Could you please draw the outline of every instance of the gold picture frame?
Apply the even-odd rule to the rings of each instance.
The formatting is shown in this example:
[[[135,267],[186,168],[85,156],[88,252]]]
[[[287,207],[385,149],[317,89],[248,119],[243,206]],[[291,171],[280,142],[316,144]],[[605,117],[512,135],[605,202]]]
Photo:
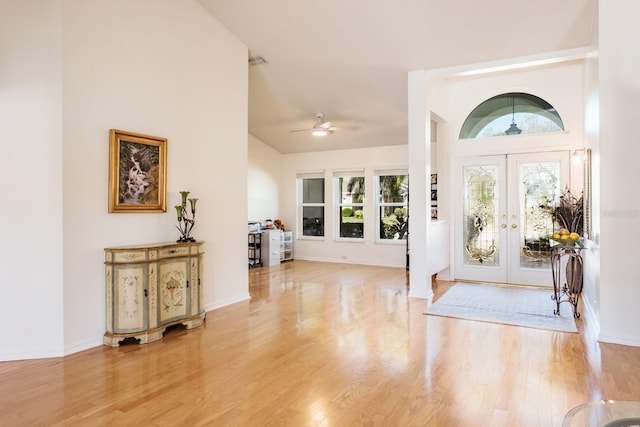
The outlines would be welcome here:
[[[166,197],[167,139],[163,138],[119,130],[110,129],[109,180],[109,213],[141,213],[166,212]]]

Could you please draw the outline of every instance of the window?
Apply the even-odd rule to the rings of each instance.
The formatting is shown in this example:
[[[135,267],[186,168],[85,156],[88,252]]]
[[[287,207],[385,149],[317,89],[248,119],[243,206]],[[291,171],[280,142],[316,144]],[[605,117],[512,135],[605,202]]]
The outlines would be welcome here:
[[[298,190],[299,194],[298,201],[299,205],[298,226],[302,236],[307,236],[324,237],[324,232],[325,184],[324,173],[317,173],[313,174],[298,174]]]
[[[376,206],[378,230],[376,238],[379,241],[405,240],[408,236],[408,190],[409,180],[406,171],[380,171],[375,173],[376,177],[376,191],[377,195],[376,202]]]
[[[465,139],[491,137],[518,134],[538,134],[564,131],[564,126],[559,114],[553,106],[541,98],[530,94],[513,92],[499,95],[491,98],[481,103],[469,114],[460,131],[459,139]]]
[[[365,189],[365,179],[361,171],[354,173],[344,173],[334,174],[337,214],[338,219],[337,223],[339,228],[336,233],[339,238],[345,238],[364,239],[364,211]]]

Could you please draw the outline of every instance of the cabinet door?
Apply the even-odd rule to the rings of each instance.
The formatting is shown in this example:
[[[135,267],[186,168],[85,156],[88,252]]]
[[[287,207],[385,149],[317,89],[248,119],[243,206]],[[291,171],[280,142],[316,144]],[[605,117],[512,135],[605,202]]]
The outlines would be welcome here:
[[[158,299],[159,325],[188,317],[190,308],[190,267],[189,258],[178,258],[162,261],[158,265]]]
[[[114,333],[125,333],[141,331],[147,329],[148,325],[148,316],[146,312],[147,302],[146,279],[146,265],[139,264],[137,265],[120,265],[114,266],[114,300],[113,309]]]

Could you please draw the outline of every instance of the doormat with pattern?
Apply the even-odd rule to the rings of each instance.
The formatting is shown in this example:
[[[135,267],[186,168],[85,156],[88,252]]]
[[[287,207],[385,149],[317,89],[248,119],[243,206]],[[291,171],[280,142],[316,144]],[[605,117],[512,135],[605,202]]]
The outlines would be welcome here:
[[[553,290],[548,288],[528,288],[505,286],[456,283],[434,303],[427,308],[424,314],[487,322],[498,323],[564,332],[578,333],[571,306],[568,302],[560,304],[560,315],[553,315],[556,308],[556,302],[552,300]]]

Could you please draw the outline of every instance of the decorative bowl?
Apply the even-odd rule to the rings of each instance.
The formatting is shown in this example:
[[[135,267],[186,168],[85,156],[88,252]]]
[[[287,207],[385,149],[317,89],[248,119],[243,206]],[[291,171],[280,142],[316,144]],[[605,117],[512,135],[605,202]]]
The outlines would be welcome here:
[[[568,238],[564,239],[558,239],[552,238],[550,239],[556,242],[561,246],[568,247],[581,246],[581,241],[579,240],[573,240]]]

